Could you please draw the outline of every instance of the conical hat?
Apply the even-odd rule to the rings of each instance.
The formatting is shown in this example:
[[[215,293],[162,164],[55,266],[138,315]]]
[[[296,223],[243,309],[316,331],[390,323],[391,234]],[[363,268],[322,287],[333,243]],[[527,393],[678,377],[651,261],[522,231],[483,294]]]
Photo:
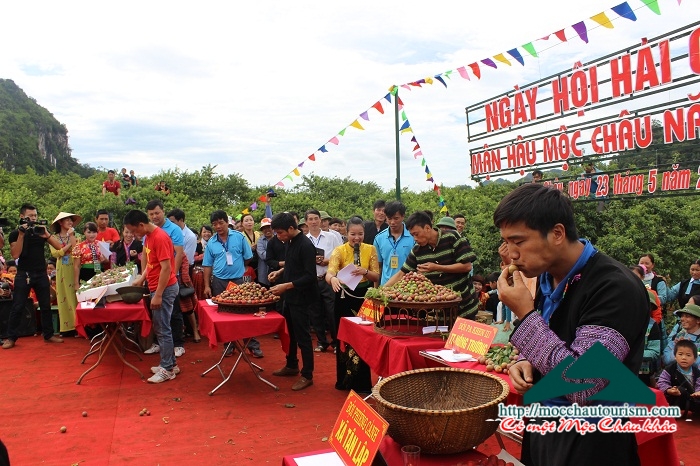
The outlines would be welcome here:
[[[51,225],[53,226],[55,224],[61,220],[68,217],[72,218],[74,225],[75,225],[79,224],[82,219],[83,218],[79,215],[66,212],[60,212],[53,221]]]

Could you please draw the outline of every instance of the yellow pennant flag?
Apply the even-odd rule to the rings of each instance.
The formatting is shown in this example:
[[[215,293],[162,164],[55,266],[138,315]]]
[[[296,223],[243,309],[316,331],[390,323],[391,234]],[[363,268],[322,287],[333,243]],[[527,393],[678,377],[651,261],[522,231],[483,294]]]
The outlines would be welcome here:
[[[411,127],[410,126],[402,130],[400,130],[400,133],[410,132],[413,133],[413,131]]]
[[[350,126],[354,127],[360,130],[364,130],[364,129],[361,125],[357,119],[350,125]]]
[[[243,210],[242,213],[244,215],[246,215],[250,213],[248,208],[247,208]]]
[[[446,205],[444,206],[440,209],[440,213],[447,212],[448,210]]]
[[[511,62],[501,53],[502,54],[498,54],[493,57],[494,58],[498,61],[503,63],[509,66],[511,66]]]
[[[433,80],[431,77],[427,77],[426,76],[425,81],[427,84],[431,84],[432,85],[434,81]]]
[[[606,28],[612,29],[615,27],[614,26],[610,21],[605,12],[601,12],[601,13],[595,15],[591,17],[591,19],[602,26]]]
[[[295,168],[293,171],[293,172],[296,176],[300,176],[300,172],[298,168]]]

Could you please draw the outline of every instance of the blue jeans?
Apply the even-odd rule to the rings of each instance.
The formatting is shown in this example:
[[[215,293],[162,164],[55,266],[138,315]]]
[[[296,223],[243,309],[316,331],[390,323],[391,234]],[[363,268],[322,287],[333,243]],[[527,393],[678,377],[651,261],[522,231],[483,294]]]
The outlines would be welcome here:
[[[172,331],[170,324],[175,299],[178,295],[179,291],[179,285],[176,283],[167,287],[163,291],[161,308],[152,310],[152,320],[155,334],[159,343],[160,349],[160,366],[169,371],[176,365],[174,350]],[[151,298],[155,295],[152,291]]]

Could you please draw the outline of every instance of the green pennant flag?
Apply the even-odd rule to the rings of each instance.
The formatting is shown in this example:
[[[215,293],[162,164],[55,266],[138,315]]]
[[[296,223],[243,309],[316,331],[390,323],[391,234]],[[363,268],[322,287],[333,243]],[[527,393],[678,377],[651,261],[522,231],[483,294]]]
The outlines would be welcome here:
[[[345,128],[338,133],[340,136],[344,136],[345,132],[347,128]]]
[[[443,196],[440,196],[439,199],[440,202],[444,202],[444,200]]]
[[[658,0],[642,0],[643,3],[648,7],[655,13],[658,15],[662,14],[661,13],[660,8],[658,4]]]
[[[426,165],[426,161],[423,157],[421,164],[421,166],[425,166]]]
[[[397,95],[398,91],[398,87],[394,85],[390,90],[390,93],[395,96]]]
[[[522,45],[523,50],[524,49],[534,57],[538,57],[537,53],[531,41],[530,43],[529,43]]]
[[[405,111],[402,111],[401,113],[401,117],[402,121],[408,120],[407,119],[407,115],[406,117]]]
[[[443,73],[443,75],[449,79],[450,79],[450,75],[453,71],[454,70],[450,70]]]

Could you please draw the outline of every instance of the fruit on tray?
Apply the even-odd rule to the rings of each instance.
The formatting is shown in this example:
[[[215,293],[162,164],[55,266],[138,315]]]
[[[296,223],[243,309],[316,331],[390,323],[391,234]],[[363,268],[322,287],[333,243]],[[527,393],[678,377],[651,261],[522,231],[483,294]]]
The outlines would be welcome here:
[[[431,302],[453,301],[458,299],[460,295],[449,288],[441,285],[435,285],[422,274],[415,272],[410,272],[402,277],[398,282],[391,286],[380,288],[370,288],[367,293],[366,297],[389,301],[426,303]]]
[[[231,305],[267,304],[278,301],[280,297],[273,294],[259,284],[252,282],[246,282],[223,292],[212,299],[212,301],[218,304]]]
[[[510,342],[505,345],[492,345],[486,354],[478,359],[478,363],[486,365],[486,371],[493,371],[501,373],[508,373],[508,371],[512,365],[518,358],[519,350],[516,348]]]
[[[130,263],[126,266],[115,267],[95,275],[89,280],[81,285],[78,292],[83,292],[91,289],[118,283],[126,282],[132,274],[135,264]]]

